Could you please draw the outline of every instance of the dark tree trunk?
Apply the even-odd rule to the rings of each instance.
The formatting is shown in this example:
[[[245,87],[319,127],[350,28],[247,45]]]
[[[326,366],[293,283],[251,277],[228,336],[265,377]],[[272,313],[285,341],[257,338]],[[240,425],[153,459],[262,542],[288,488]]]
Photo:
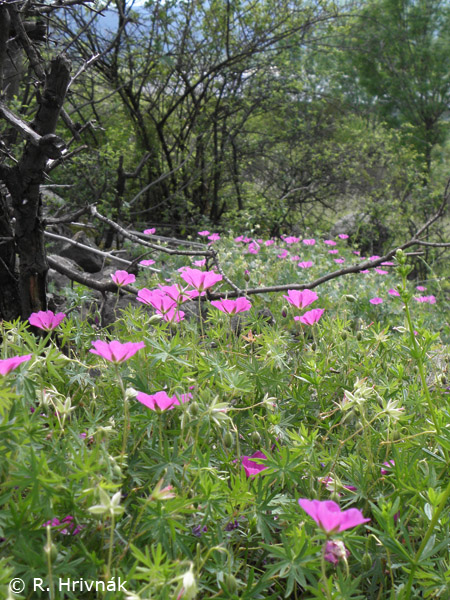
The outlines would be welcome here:
[[[4,180],[11,196],[15,220],[14,232],[15,250],[19,258],[18,296],[14,302],[15,307],[20,306],[21,316],[25,319],[33,312],[46,309],[46,278],[48,269],[44,241],[44,230],[41,219],[41,209],[40,186],[43,181],[48,158],[56,158],[60,156],[63,143],[54,133],[62,105],[64,101],[70,79],[70,62],[62,55],[52,60],[43,91],[39,101],[39,108],[31,127],[38,135],[27,142],[20,160],[16,166],[3,170]],[[0,306],[4,319],[9,311]],[[5,270],[3,263],[0,268]],[[2,277],[7,277],[3,272]]]

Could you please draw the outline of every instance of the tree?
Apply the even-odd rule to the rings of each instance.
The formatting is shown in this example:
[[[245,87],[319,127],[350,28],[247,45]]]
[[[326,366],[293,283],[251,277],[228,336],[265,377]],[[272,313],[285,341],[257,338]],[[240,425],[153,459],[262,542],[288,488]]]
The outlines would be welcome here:
[[[347,39],[350,43],[350,55],[360,84],[371,95],[380,114],[390,125],[397,127],[408,125],[413,142],[423,157],[428,176],[431,168],[433,146],[443,141],[448,130],[446,118],[450,101],[450,4],[441,0],[371,0],[352,21]]]
[[[50,53],[41,51],[50,15],[56,10],[72,9],[76,3],[72,0],[45,4],[31,1],[3,3],[0,7],[0,89],[2,93],[0,104],[0,115],[3,119],[2,144],[0,162],[0,179],[3,185],[0,190],[0,234],[2,238],[0,246],[0,318],[12,319],[21,316],[26,319],[32,311],[46,310],[46,276],[48,269],[44,244],[40,188],[51,165],[65,154],[65,146],[63,140],[55,134],[58,120],[61,114],[67,127],[76,135],[76,130],[63,105],[70,82],[71,62],[61,53],[49,59],[43,57]],[[21,65],[23,60],[28,63],[28,77]],[[23,94],[21,100],[15,95],[21,87]]]

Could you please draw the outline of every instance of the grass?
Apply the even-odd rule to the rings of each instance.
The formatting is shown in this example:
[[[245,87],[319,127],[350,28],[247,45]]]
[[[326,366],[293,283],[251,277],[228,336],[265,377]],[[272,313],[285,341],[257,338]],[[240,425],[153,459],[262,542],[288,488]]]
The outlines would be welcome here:
[[[7,598],[129,599],[217,598],[372,599],[447,598],[450,591],[448,481],[450,443],[447,382],[449,329],[447,321],[445,295],[437,281],[427,282],[425,294],[436,294],[436,304],[415,302],[418,293],[401,258],[396,267],[388,266],[386,275],[372,272],[333,280],[315,290],[320,298],[301,312],[289,304],[282,294],[251,296],[252,309],[242,314],[240,332],[227,316],[210,305],[202,327],[195,317],[174,325],[149,316],[142,307],[126,309],[112,331],[105,331],[80,316],[83,303],[89,305],[89,292],[79,285],[71,296],[74,309],[53,332],[48,343],[32,334],[25,323],[2,323],[2,358],[32,353],[32,358],[0,379],[0,588]],[[357,259],[341,240],[336,255],[319,240],[315,246],[277,244],[247,255],[244,245],[221,239],[220,248],[224,270],[241,288],[306,281],[335,269],[337,255],[349,263]],[[327,533],[298,505],[299,498],[336,501],[342,510],[357,508],[370,522],[336,533]],[[145,348],[117,366],[88,351],[97,339],[145,343]],[[164,390],[170,396],[191,393],[193,398],[167,411],[152,411],[136,399],[137,392],[152,394]],[[181,282],[176,269],[189,263],[184,256],[164,265],[161,279],[140,277],[136,285],[151,288],[168,277]],[[329,540],[343,542],[350,555],[342,549],[336,565],[324,560],[324,547]],[[292,318],[318,306],[326,310],[318,323],[310,327]],[[257,473],[248,477],[241,461],[259,451],[265,456],[248,463]],[[21,578],[26,586],[20,595],[7,592],[10,579]],[[259,310],[269,308],[274,318],[269,323]],[[298,269],[298,261],[313,261],[310,269]],[[400,297],[388,295],[389,289],[399,289]],[[371,305],[373,297],[381,297],[384,303]],[[277,258],[284,247],[290,256]]]

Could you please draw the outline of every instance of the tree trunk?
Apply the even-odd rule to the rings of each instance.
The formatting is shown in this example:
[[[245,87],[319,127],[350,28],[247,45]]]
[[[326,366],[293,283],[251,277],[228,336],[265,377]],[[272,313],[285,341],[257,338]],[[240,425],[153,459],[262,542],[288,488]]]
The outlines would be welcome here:
[[[63,56],[59,56],[52,60],[39,104],[39,108],[31,127],[38,134],[37,139],[32,139],[26,143],[21,159],[16,166],[8,169],[4,180],[11,196],[15,220],[15,249],[19,259],[18,297],[15,304],[20,307],[21,317],[25,319],[33,312],[47,309],[46,292],[46,279],[48,268],[46,257],[44,239],[44,230],[41,220],[41,207],[40,186],[43,182],[48,158],[56,158],[60,156],[63,143],[54,133],[62,105],[64,101],[70,79],[70,62]],[[1,265],[2,271],[5,265]]]

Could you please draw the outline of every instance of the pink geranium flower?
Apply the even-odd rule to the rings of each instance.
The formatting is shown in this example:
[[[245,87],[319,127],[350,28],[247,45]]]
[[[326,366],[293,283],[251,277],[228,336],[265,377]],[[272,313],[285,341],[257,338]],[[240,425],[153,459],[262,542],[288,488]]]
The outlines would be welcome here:
[[[139,290],[137,296],[137,300],[145,304],[150,305],[158,311],[159,313],[164,314],[177,305],[177,301],[169,296],[170,295],[159,289],[151,290],[144,288]]]
[[[386,266],[394,266],[394,264],[396,264],[391,261],[384,261],[386,262],[382,262],[381,265]]]
[[[341,258],[336,258],[338,259],[334,259],[334,262],[338,264],[341,264],[345,262],[345,259]]]
[[[291,304],[297,308],[300,309],[304,308],[312,303],[318,299],[317,293],[308,289],[302,291],[294,290],[288,290],[287,295],[282,296]]]
[[[380,256],[376,255],[374,255],[368,258],[370,259],[367,260],[374,261],[380,258]]]
[[[36,313],[32,313],[29,318],[29,323],[32,325],[47,331],[50,331],[56,328],[66,316],[65,313],[60,312],[55,315],[52,311],[40,311]]]
[[[304,239],[303,242],[306,245],[311,245],[311,246],[315,245],[316,242],[315,239]]]
[[[436,299],[434,295],[429,295],[431,296],[424,296],[414,297],[414,298],[417,302],[424,303],[436,304]]]
[[[290,236],[285,238],[284,237],[284,241],[288,244],[292,244],[297,243],[300,241],[300,238],[294,236]]]
[[[369,302],[374,305],[377,305],[383,303],[383,299],[379,297],[375,297],[371,299],[370,298]]]
[[[92,353],[98,355],[109,361],[117,364],[125,361],[132,357],[136,352],[145,347],[144,341],[135,343],[131,342],[121,343],[117,341],[106,342],[101,340],[98,340],[91,343],[96,348],[89,351]]]
[[[266,247],[273,245],[275,243],[274,240],[266,240],[264,243]]]
[[[171,410],[175,407],[185,403],[192,398],[192,393],[182,394],[179,400],[176,395],[169,397],[165,391],[160,391],[151,395],[141,392],[136,395],[137,400],[149,409],[162,411]]]
[[[123,270],[117,270],[114,274],[110,274],[113,281],[117,286],[121,286],[130,284],[134,283],[136,279],[134,274],[129,274],[127,271]]]
[[[265,465],[254,461],[253,459],[257,458],[267,460],[267,456],[260,451],[256,451],[253,455],[249,456],[242,456],[241,460],[245,473],[247,477],[253,477],[261,472],[267,468]]]
[[[355,250],[354,252],[353,250],[353,254],[358,255],[360,255],[361,252],[359,250]]]
[[[379,274],[383,275],[388,274],[388,271],[378,268],[375,268],[374,271]]]
[[[365,274],[369,273],[371,271],[368,269],[363,269],[365,270],[361,270],[360,273]]]
[[[212,233],[212,234],[208,236],[208,239],[213,242],[216,241],[220,240],[220,235],[217,233]]]
[[[210,234],[211,233],[207,230],[202,231],[198,232],[198,236],[199,235],[203,237],[209,236]]]
[[[156,229],[155,228],[151,228],[149,229],[145,229],[143,233],[147,235],[151,235],[155,234]]]
[[[206,265],[206,259],[202,259],[200,260],[194,261],[193,264],[198,267],[201,267]]]
[[[299,504],[306,513],[313,518],[316,523],[323,529],[326,534],[330,534],[343,531],[357,526],[370,521],[370,519],[364,517],[362,513],[359,509],[353,508],[342,511],[336,502],[327,500],[323,501],[303,499],[298,499]]]
[[[259,253],[260,247],[256,242],[251,242],[248,246],[248,252],[255,255]]]
[[[392,467],[395,466],[395,460],[391,459],[391,460],[384,462],[383,461],[383,466],[380,470],[382,475],[386,475],[390,472]]]
[[[309,311],[308,311],[303,315],[299,317],[294,317],[294,320],[299,320],[302,324],[312,325],[318,322],[320,319],[324,311],[324,309],[314,309]]]
[[[183,320],[185,316],[185,312],[175,309],[177,308],[172,307],[167,311],[163,313],[158,313],[162,315],[164,321],[173,323],[177,323]]]
[[[334,250],[329,250],[328,253],[331,254],[336,254],[340,251],[336,249],[332,249]]]
[[[338,236],[339,238],[345,240],[343,239],[347,239],[350,237],[346,234],[338,234]]]
[[[199,292],[202,292],[216,284],[218,282],[222,280],[222,275],[215,273],[212,271],[202,271],[195,269],[187,268],[181,275],[182,279],[189,284]]]
[[[334,565],[338,564],[339,560],[346,560],[350,555],[350,553],[341,540],[327,540],[325,547],[324,557],[326,561],[327,561]]]
[[[388,290],[388,294],[392,296],[399,297],[400,295],[400,293],[396,290],[392,288]]]
[[[310,268],[313,266],[313,262],[311,261],[301,261],[303,262],[299,262],[298,265],[299,267],[304,269],[309,268]]]
[[[248,299],[244,297],[240,297],[235,300],[227,299],[222,299],[219,301],[211,301],[211,305],[212,305],[221,311],[231,315],[234,314],[250,310],[252,305]]]
[[[324,240],[324,244],[332,246],[335,246],[336,244],[337,243],[333,240]]]
[[[423,292],[421,291],[426,291],[427,288],[425,286],[420,285],[416,286],[416,288],[417,290]]]
[[[14,370],[22,363],[29,360],[32,356],[32,353],[27,355],[17,356],[11,358],[5,359],[0,359],[0,375],[5,375],[9,374],[13,370]]]
[[[244,237],[242,234],[241,236],[239,236],[235,238],[234,237],[234,242],[237,243],[239,243],[243,241]]]
[[[282,250],[280,254],[276,256],[279,257],[277,258],[283,259],[287,257],[289,253],[288,252],[287,250]]]
[[[159,284],[158,290],[154,291],[159,291],[166,295],[177,304],[180,304],[188,300],[193,297],[194,292],[183,288],[178,284],[174,284],[167,286]]]
[[[151,266],[149,265],[155,264],[155,260],[151,259],[147,259],[140,261],[140,263],[138,264],[145,266]]]
[[[76,526],[74,520],[74,516],[68,515],[61,520],[56,517],[49,521],[43,524],[43,527],[49,526],[52,527],[59,528],[59,533],[66,535],[76,535],[82,530],[82,526]]]

